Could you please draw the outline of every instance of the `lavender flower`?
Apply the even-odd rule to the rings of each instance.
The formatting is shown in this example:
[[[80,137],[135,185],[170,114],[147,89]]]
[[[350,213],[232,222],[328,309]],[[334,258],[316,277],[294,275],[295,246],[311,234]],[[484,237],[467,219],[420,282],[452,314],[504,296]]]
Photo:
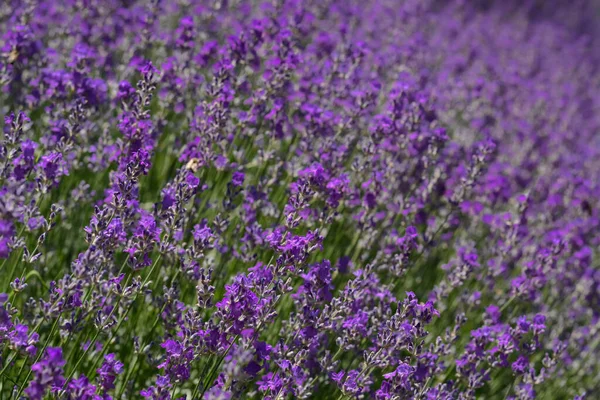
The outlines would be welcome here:
[[[3,125],[0,140],[0,370],[0,398],[147,399],[329,398],[356,399],[593,398],[598,391],[600,336],[600,274],[598,270],[600,174],[600,82],[597,9],[592,0],[543,1],[329,0],[283,0],[262,2],[185,0],[9,1],[0,4],[0,100]]]

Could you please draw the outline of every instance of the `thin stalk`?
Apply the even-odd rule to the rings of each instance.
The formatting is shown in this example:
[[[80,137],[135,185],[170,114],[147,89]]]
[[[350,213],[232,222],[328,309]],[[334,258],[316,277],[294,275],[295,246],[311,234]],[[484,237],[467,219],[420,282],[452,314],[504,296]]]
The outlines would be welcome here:
[[[59,317],[57,317],[47,338],[42,349],[38,354],[34,362],[34,364],[38,362],[44,353],[50,342],[53,337],[55,331],[59,321]],[[18,392],[16,398],[19,399],[22,393],[25,389],[27,383],[31,375],[33,370],[30,368],[23,382],[23,383]],[[23,371],[25,363],[24,363],[19,372],[17,379],[18,382],[20,375]]]
[[[108,350],[109,346],[107,345],[113,340],[124,321],[127,317],[139,295],[139,292],[137,292],[134,297],[132,301],[125,312],[120,318],[116,328],[112,332],[107,343],[103,348],[99,355],[93,363],[90,372],[88,372],[88,377],[94,371],[99,361],[101,360]],[[150,271],[144,280],[141,286],[143,288],[148,282],[160,260],[162,255],[159,254],[157,258],[152,266]],[[96,335],[95,337],[95,338],[99,335]]]

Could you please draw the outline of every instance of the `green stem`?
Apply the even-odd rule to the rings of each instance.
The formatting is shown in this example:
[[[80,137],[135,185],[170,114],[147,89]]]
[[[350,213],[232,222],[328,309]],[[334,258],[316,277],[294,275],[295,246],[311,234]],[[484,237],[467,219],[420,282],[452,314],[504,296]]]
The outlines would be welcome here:
[[[107,343],[103,348],[99,355],[93,363],[91,369],[88,373],[89,378],[94,371],[96,367],[108,350],[110,342],[114,339],[118,331],[127,317],[139,295],[139,292],[137,292],[134,297],[132,301],[125,312],[120,318],[116,328],[112,332]],[[160,253],[151,268],[148,274],[142,283],[141,288],[145,287],[153,273],[160,260],[162,256]]]
[[[168,304],[166,301],[160,310],[149,332],[146,336],[142,342],[140,349],[144,349],[149,342],[159,322],[160,322],[161,316],[165,309]],[[128,367],[127,371],[117,398],[121,398],[124,391],[127,383],[132,374],[136,369],[136,365],[139,358],[139,354],[136,354],[131,367]],[[180,270],[177,270],[173,278],[171,279],[173,283],[178,276]],[[137,378],[137,372],[136,375]]]
[[[60,316],[57,317],[45,342],[43,347],[37,356],[33,364],[37,363],[43,355],[53,336],[59,321]],[[23,383],[18,392],[16,398],[19,399],[26,386],[29,379],[32,373],[32,369],[30,367],[29,371],[25,377]],[[26,363],[23,363],[18,375],[17,380],[18,381]]]
[[[227,355],[230,350],[237,340],[239,336],[239,334],[234,337],[234,338],[226,350],[219,359],[210,372],[208,376],[208,378],[200,395],[201,400],[204,396],[205,392],[207,391],[211,384],[214,380],[214,375],[220,366],[222,362]],[[192,396],[193,400],[194,396]]]
[[[77,369],[88,353],[94,346],[99,335],[102,330],[98,329],[95,334],[92,340],[82,355],[78,360],[76,364],[69,374],[65,382],[65,387],[77,370]],[[122,298],[120,295],[119,298],[109,314],[107,319],[110,319],[114,313],[118,308]],[[131,276],[130,274],[124,286],[125,289],[129,283]]]
[[[22,257],[23,251],[21,248],[19,251],[19,253],[15,261],[12,266],[11,270],[8,276],[7,285],[8,283],[7,290],[10,286],[10,283],[12,283],[15,272],[19,263],[19,259]]]

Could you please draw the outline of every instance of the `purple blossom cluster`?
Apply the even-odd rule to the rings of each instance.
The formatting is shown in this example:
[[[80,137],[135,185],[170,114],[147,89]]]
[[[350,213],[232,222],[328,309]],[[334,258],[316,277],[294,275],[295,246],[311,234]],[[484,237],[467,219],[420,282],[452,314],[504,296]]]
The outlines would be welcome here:
[[[455,400],[485,399],[596,399],[600,394],[600,271],[596,256],[600,243],[600,9],[593,1],[283,0],[6,0],[0,4],[0,108],[3,118],[0,155],[0,399],[156,400],[299,399]]]

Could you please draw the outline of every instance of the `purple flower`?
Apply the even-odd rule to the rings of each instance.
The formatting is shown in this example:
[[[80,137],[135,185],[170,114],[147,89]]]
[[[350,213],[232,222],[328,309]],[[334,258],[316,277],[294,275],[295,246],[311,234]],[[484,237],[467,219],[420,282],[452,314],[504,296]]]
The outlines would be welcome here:
[[[11,250],[10,246],[12,242],[10,238],[0,237],[0,259],[4,258],[4,259],[8,258],[11,252]]]
[[[74,399],[89,400],[99,400],[100,397],[96,395],[96,386],[91,384],[86,376],[82,374],[82,376],[69,382],[66,390],[69,396]]]
[[[43,156],[42,157],[38,164],[38,168],[43,174],[44,178],[53,183],[56,183],[57,178],[63,175],[67,175],[67,164],[63,159],[63,155],[60,153],[54,152]]]
[[[109,390],[114,389],[114,383],[117,375],[123,371],[124,364],[117,360],[115,355],[111,353],[104,356],[104,361],[100,368],[97,369],[98,377],[98,381],[100,386],[105,393]]]
[[[243,172],[237,171],[233,173],[232,180],[232,184],[237,187],[239,187],[243,185],[245,177],[245,175]]]
[[[517,360],[511,364],[511,367],[513,371],[517,374],[524,374],[529,368],[529,362],[526,356],[520,355]]]
[[[194,174],[190,173],[189,172],[186,176],[186,182],[189,187],[193,190],[197,188],[199,186],[200,182],[199,178],[197,178]]]
[[[38,362],[30,366],[34,374],[34,378],[29,384],[25,392],[31,399],[41,400],[47,391],[54,392],[61,389],[65,382],[63,375],[63,368],[65,364],[62,354],[62,350],[59,346],[58,348],[50,347],[46,349],[44,357]]]

